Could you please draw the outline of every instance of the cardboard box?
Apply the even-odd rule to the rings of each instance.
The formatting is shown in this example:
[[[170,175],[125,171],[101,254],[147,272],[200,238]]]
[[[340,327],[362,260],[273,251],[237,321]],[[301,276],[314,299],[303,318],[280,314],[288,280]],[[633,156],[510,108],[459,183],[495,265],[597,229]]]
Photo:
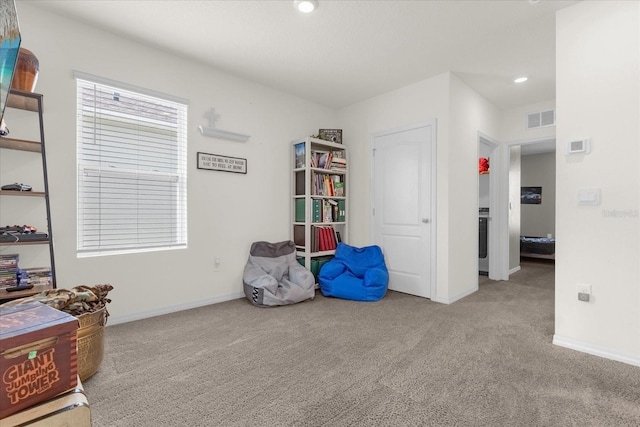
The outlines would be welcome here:
[[[79,380],[77,387],[43,402],[3,419],[1,423],[2,427],[51,427],[55,426],[64,427],[91,427],[91,415],[89,403],[84,392],[81,382]]]
[[[38,302],[34,302],[0,308],[0,419],[37,404],[54,396],[77,386],[77,338],[78,320],[73,316]]]

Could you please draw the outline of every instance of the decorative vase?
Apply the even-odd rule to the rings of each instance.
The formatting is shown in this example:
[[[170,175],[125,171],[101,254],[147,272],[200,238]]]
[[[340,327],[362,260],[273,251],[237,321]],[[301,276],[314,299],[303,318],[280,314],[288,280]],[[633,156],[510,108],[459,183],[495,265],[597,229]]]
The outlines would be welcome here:
[[[20,48],[16,64],[15,71],[11,86],[14,89],[26,92],[33,92],[37,81],[39,70],[39,62],[36,56],[30,51],[24,48]]]

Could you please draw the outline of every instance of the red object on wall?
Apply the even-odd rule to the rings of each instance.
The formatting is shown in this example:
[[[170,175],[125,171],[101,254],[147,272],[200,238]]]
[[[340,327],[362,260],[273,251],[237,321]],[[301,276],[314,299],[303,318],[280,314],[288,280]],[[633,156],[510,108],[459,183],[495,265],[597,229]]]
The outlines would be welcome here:
[[[480,174],[484,174],[489,173],[490,168],[489,164],[489,160],[488,158],[480,157],[479,160],[478,170]]]

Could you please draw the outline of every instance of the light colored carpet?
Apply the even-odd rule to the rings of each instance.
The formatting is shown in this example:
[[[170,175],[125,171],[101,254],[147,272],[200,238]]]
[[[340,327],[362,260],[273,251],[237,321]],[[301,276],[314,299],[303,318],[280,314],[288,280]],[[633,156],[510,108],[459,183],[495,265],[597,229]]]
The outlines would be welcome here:
[[[523,269],[506,282],[483,281],[478,292],[449,306],[391,291],[381,302],[367,303],[325,298],[319,293],[315,300],[291,306],[265,309],[254,307],[243,299],[106,328],[105,358],[99,372],[84,382],[95,426],[533,426],[640,426],[640,368],[551,345],[554,324],[553,263],[523,262]]]

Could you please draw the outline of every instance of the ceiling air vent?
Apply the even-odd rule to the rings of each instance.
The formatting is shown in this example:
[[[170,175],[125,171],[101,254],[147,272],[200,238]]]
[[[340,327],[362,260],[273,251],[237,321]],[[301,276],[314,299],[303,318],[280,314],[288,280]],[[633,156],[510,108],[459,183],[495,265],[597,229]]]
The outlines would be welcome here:
[[[538,112],[532,113],[527,114],[527,129],[531,129],[540,127],[555,126],[555,109]]]

